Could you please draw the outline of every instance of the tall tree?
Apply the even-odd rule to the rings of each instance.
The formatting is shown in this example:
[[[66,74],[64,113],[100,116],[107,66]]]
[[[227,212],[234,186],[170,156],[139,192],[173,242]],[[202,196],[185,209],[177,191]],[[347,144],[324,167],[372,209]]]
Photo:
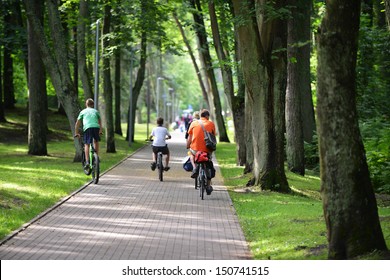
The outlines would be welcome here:
[[[35,9],[36,1],[24,0],[25,7],[30,29],[33,33],[46,69],[50,77],[58,98],[63,106],[67,116],[72,134],[74,135],[74,129],[76,120],[81,108],[79,103],[75,86],[71,78],[71,72],[69,66],[69,62],[65,39],[61,23],[57,1],[46,0],[45,2],[47,6],[49,27],[53,46],[51,49],[48,39],[46,38],[44,30],[39,19],[39,15],[36,14]],[[82,147],[77,139],[75,139],[74,143],[76,151],[75,160],[79,161],[81,158]]]
[[[237,150],[237,160],[239,165],[244,165],[246,161],[245,136],[245,87],[242,89],[243,80],[239,66],[236,69],[239,88],[236,96],[235,93],[233,78],[233,72],[232,65],[238,65],[236,60],[233,64],[232,58],[239,58],[236,51],[235,36],[235,32],[226,33],[224,28],[220,28],[216,11],[215,0],[209,0],[209,9],[212,33],[213,35],[214,46],[216,51],[222,75],[224,90],[226,96],[231,110],[233,114],[233,120],[235,132],[235,141],[237,145],[236,152]],[[223,5],[221,5],[220,13],[221,17],[221,23],[233,22],[231,20],[227,20]],[[234,18],[234,12],[231,1],[229,1],[228,6],[230,15]],[[233,43],[233,49],[235,56],[231,57],[228,37]],[[225,38],[224,42],[221,38]],[[230,30],[233,28],[229,26]]]
[[[93,98],[92,81],[90,73],[87,66],[86,49],[86,27],[89,20],[89,15],[88,0],[80,0],[79,5],[79,13],[77,27],[77,47],[78,71],[81,80],[84,93],[84,99]]]
[[[29,63],[28,68],[29,107],[28,138],[28,153],[32,155],[47,155],[47,141],[46,137],[47,127],[47,104],[46,81],[46,77],[43,64],[39,50],[39,47],[36,42],[33,32],[30,32],[30,24],[28,24],[28,59]],[[35,10],[34,13],[39,16],[40,20],[43,26],[43,14],[44,0],[34,0],[35,4],[34,6]]]
[[[1,56],[3,48],[3,40],[0,39],[0,122],[6,122],[5,113],[5,111],[3,99],[3,82],[2,67],[2,63]],[[4,37],[4,31],[1,23],[0,27],[0,31],[1,37]],[[0,13],[3,14],[3,8],[4,7],[0,6]]]
[[[114,124],[113,113],[113,91],[111,79],[111,72],[110,61],[111,57],[108,52],[110,48],[110,37],[111,13],[111,5],[107,4],[104,7],[103,35],[103,49],[105,52],[103,58],[103,76],[105,107],[106,131],[106,152],[111,153],[116,153],[115,142]]]
[[[311,142],[314,129],[315,131],[314,113],[311,93],[310,66],[310,39],[311,33],[310,24],[311,6],[312,2],[303,0],[290,0],[291,15],[288,21],[288,44],[287,53],[288,59],[287,68],[288,74],[286,96],[286,149],[288,168],[293,172],[301,175],[305,175],[304,146],[304,140]]]
[[[10,109],[14,108],[16,103],[15,96],[14,86],[13,71],[13,48],[14,40],[11,39],[15,32],[14,30],[17,24],[16,5],[19,5],[18,1],[13,1],[5,0],[3,2],[5,10],[4,19],[4,35],[6,39],[4,42],[3,65],[3,76],[4,98],[4,104],[5,108]]]
[[[258,1],[251,0],[245,1],[233,0],[237,23],[242,66],[249,102],[252,102],[251,122],[254,158],[253,169],[254,183],[262,188],[282,192],[290,192],[284,169],[284,98],[286,87],[286,54],[287,28],[286,17],[283,13],[286,9],[285,1]]]
[[[184,42],[186,46],[195,70],[199,83],[202,93],[203,98],[208,107],[210,108],[209,100],[208,100],[206,88],[202,79],[201,71],[200,70],[194,54],[190,43],[185,33],[183,26],[180,21],[176,13],[174,11],[173,16],[181,34]]]
[[[390,32],[390,0],[384,0],[385,8],[385,10],[387,25]]]
[[[379,221],[377,205],[370,178],[366,161],[365,153],[359,129],[356,105],[356,62],[361,0],[348,1],[336,0],[328,0],[326,7],[326,13],[321,25],[318,36],[317,112],[321,171],[321,189],[325,219],[328,231],[329,249],[328,258],[333,259],[352,259],[359,255],[376,250],[387,250]]]
[[[4,106],[3,99],[3,93],[2,80],[2,76],[1,65],[2,67],[1,58],[0,61],[0,122],[6,122]],[[2,40],[0,40],[0,53],[1,55],[2,44]]]
[[[189,0],[191,5],[194,22],[194,29],[198,39],[199,49],[200,58],[204,65],[207,77],[207,81],[211,87],[211,93],[209,94],[209,98],[214,107],[209,109],[213,114],[216,122],[219,135],[219,141],[224,142],[230,142],[228,137],[224,120],[222,113],[222,107],[213,66],[208,43],[206,30],[202,12],[202,8],[199,0]]]

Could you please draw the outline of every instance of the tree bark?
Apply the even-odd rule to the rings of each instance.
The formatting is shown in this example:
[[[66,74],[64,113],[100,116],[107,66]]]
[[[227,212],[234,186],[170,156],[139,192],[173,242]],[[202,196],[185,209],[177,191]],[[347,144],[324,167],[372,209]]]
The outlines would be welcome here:
[[[173,16],[182,36],[184,42],[187,48],[193,64],[195,69],[196,74],[199,82],[200,87],[202,91],[202,95],[204,100],[208,107],[209,108],[210,108],[210,104],[208,98],[206,89],[202,79],[202,75],[195,57],[188,39],[184,31],[183,27],[176,14],[174,12]]]
[[[78,70],[82,84],[84,92],[84,99],[93,98],[92,81],[87,65],[86,56],[86,44],[85,40],[86,32],[86,24],[88,23],[89,15],[88,4],[88,0],[80,0],[79,7],[79,14],[77,28],[77,46]]]
[[[28,59],[29,63],[28,67],[29,71],[28,73],[29,103],[28,141],[28,154],[42,156],[47,155],[47,104],[46,81],[46,77],[44,69],[44,65],[41,58],[38,45],[36,44],[33,33],[30,29],[29,23],[28,25]],[[35,0],[35,14],[38,16],[43,25],[43,8],[44,4],[43,0]]]
[[[213,108],[209,108],[213,114],[215,121],[217,125],[219,140],[221,142],[230,142],[227,134],[224,119],[222,113],[222,108],[219,93],[215,76],[208,44],[207,39],[207,35],[203,18],[202,13],[201,5],[199,0],[190,0],[191,7],[193,8],[194,27],[199,43],[200,47],[199,51],[200,55],[200,58],[204,63],[206,70],[208,82],[211,86],[211,95],[208,96],[211,97]]]
[[[130,124],[132,127],[132,133],[131,137],[133,143],[134,139],[134,135],[135,131],[134,132],[135,124],[135,114],[136,110],[135,110],[140,93],[145,79],[146,66],[147,48],[147,34],[145,30],[141,35],[141,42],[140,59],[140,63],[139,68],[137,72],[137,77],[132,91],[133,95],[132,101],[133,101],[132,105],[133,111],[131,112],[132,114],[132,124]]]
[[[390,30],[390,0],[384,0],[385,8],[386,20],[389,32]]]
[[[3,76],[4,98],[4,105],[6,109],[11,109],[15,108],[15,102],[16,104],[14,88],[13,71],[13,59],[12,57],[13,41],[9,39],[13,36],[14,32],[13,28],[16,24],[15,14],[14,7],[15,3],[6,1],[5,3],[5,10],[6,14],[4,16],[4,34],[5,38],[9,38],[4,42],[3,65]]]
[[[307,65],[304,55],[304,51],[299,45],[308,45],[309,38],[302,36],[306,33],[304,27],[307,16],[310,22],[310,13],[304,13],[308,6],[306,1],[291,1],[291,4],[296,4],[296,6],[292,5],[292,13],[291,17],[288,21],[288,42],[287,53],[288,59],[287,68],[288,74],[286,96],[286,144],[287,164],[290,171],[301,175],[305,175],[304,150],[304,137],[303,122],[305,119],[303,116],[303,102],[305,89],[309,90],[310,101],[311,100],[310,81],[310,56],[308,56],[309,62],[308,67],[303,67]],[[310,32],[310,24],[308,26]],[[305,79],[308,75],[309,79]]]
[[[328,258],[333,259],[351,259],[374,250],[387,250],[379,221],[377,205],[369,174],[363,145],[359,130],[356,103],[356,66],[360,11],[361,0],[348,1],[332,0],[327,2],[326,13],[321,25],[318,37],[318,73],[317,108],[321,177],[321,186],[324,214],[328,232],[329,248]]]
[[[121,54],[120,49],[119,49],[115,51],[115,80],[114,84],[115,100],[115,133],[122,136],[121,119]]]
[[[51,34],[53,43],[53,49],[50,48],[38,16],[34,11],[35,1],[23,0],[26,8],[26,14],[32,31],[37,44],[38,44],[42,59],[49,74],[53,85],[56,91],[57,97],[64,108],[68,119],[72,135],[74,135],[74,128],[77,117],[81,109],[76,92],[75,87],[72,81],[69,66],[65,38],[60,19],[58,7],[58,3],[55,1],[46,0],[48,10],[50,34]],[[77,161],[81,160],[81,156],[82,148],[79,141],[75,138],[74,143],[76,152],[74,160]]]
[[[3,100],[3,91],[2,80],[3,82],[2,76],[1,65],[2,67],[1,58],[0,61],[0,122],[6,122],[5,114],[5,110]],[[0,40],[0,55],[1,53],[1,48],[2,44]]]
[[[245,22],[238,26],[238,30],[243,70],[249,101],[253,104],[252,117],[252,134],[254,158],[253,170],[254,182],[262,189],[267,189],[280,192],[290,192],[284,169],[284,96],[286,88],[286,53],[280,50],[286,49],[287,29],[286,22],[279,19],[270,17],[265,13],[266,9],[262,9],[264,3],[260,0],[255,6],[255,1],[244,2],[236,0],[233,3],[236,16]],[[279,1],[278,6],[273,7],[277,10],[285,5],[284,1]],[[265,1],[267,5],[272,5],[272,1]],[[256,19],[250,16],[256,11]]]
[[[106,129],[106,153],[116,153],[115,142],[114,124],[113,111],[113,90],[111,80],[111,76],[110,57],[107,53],[103,57],[103,75],[104,91],[105,107]],[[110,44],[107,36],[110,32],[111,16],[111,5],[105,5],[104,13],[103,32],[103,50],[109,50]]]

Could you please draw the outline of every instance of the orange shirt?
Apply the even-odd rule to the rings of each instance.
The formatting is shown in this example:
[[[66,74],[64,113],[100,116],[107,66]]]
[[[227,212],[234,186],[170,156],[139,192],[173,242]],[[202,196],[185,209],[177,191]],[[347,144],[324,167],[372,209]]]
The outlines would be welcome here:
[[[207,148],[205,143],[203,130],[201,126],[197,120],[194,120],[191,124],[189,129],[188,131],[189,135],[192,135],[192,140],[190,146],[191,149],[197,151],[201,151],[211,153]],[[215,135],[216,134],[215,129],[215,125],[212,121],[208,120],[205,118],[201,118],[201,120],[206,131],[207,131]]]

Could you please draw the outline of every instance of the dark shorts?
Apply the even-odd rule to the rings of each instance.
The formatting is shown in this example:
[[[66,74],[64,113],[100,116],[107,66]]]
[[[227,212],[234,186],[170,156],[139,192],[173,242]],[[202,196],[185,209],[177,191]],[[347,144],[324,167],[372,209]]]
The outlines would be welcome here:
[[[165,154],[169,154],[169,150],[167,145],[165,146],[152,146],[153,153],[157,154],[160,150],[162,153],[162,154],[167,155]]]
[[[97,140],[95,141],[100,141],[100,137],[99,133],[100,129],[98,128],[88,128],[87,130],[83,132],[83,139],[85,144],[89,144],[93,143],[93,139]]]

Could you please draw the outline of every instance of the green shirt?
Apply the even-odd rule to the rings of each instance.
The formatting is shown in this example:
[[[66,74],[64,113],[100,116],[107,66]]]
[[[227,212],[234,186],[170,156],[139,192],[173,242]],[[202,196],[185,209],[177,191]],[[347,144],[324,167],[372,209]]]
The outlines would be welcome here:
[[[83,131],[84,131],[89,128],[100,128],[99,122],[100,116],[100,114],[96,109],[87,107],[89,108],[87,108],[81,111],[78,117],[78,120],[82,120],[83,122]]]

